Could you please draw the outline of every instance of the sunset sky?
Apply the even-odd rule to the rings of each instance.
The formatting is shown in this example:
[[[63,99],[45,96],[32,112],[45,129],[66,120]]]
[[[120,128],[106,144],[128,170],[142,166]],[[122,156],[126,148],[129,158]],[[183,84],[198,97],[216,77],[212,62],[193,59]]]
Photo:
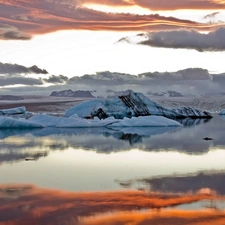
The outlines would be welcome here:
[[[225,65],[224,61],[225,39],[225,1],[215,0],[176,0],[172,1],[144,0],[37,0],[30,1],[26,0],[0,0],[0,94],[19,93],[30,94],[44,93],[48,95],[53,90],[70,88],[76,90],[80,89],[87,90],[99,89],[120,91],[129,88],[139,91],[144,87],[145,92],[152,91],[172,90],[181,91],[185,94],[211,94],[224,92],[222,87],[225,82]]]

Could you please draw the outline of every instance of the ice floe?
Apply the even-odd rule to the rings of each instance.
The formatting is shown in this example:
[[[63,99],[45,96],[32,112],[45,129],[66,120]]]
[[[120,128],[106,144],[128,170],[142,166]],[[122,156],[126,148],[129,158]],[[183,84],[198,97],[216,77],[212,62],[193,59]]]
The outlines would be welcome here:
[[[100,120],[100,119],[96,117],[92,119],[87,119],[81,118],[77,116],[73,116],[68,118],[64,117],[57,117],[48,115],[44,115],[38,114],[40,115],[35,115],[29,119],[27,120],[32,122],[41,124],[46,127],[68,128],[87,127],[159,127],[176,126],[180,126],[182,125],[178,122],[161,116],[154,116],[136,117],[120,119],[116,119],[112,117]]]
[[[19,107],[7,109],[0,110],[0,115],[11,115],[22,114],[26,113],[26,109],[23,105],[22,107]]]
[[[19,129],[24,128],[43,128],[44,126],[42,124],[33,122],[28,120],[20,119],[16,119],[8,117],[0,117],[0,128],[21,128]]]

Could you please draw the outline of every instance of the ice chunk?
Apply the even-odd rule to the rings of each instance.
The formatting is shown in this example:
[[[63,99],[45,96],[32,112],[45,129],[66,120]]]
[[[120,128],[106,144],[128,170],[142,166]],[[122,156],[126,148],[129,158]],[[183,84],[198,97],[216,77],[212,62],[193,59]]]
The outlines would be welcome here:
[[[0,115],[9,115],[22,114],[26,113],[26,109],[23,105],[22,107],[19,107],[7,109],[0,110]]]
[[[178,126],[182,126],[179,122],[160,116],[143,116],[139,117],[125,118],[122,120],[120,120],[115,123],[108,125],[109,128],[109,126],[112,127],[159,127]]]
[[[181,126],[181,124],[173,120],[164,117],[158,116],[135,117],[130,118],[132,119],[127,118],[121,119],[116,119],[112,117],[102,120],[96,117],[93,119],[86,119],[79,117],[76,116],[67,118],[65,117],[58,117],[47,115],[42,114],[44,115],[39,114],[41,115],[36,115],[30,118],[28,121],[34,122],[42,124],[47,127],[69,128],[88,127],[107,127],[111,126],[122,127],[154,127]]]
[[[195,118],[210,118],[212,117],[210,113],[196,109],[192,107],[184,107],[177,109],[172,109],[166,108],[157,103],[152,101],[141,93],[136,93],[130,90],[123,95],[115,98],[111,100],[107,99],[97,99],[84,102],[77,105],[71,108],[65,112],[65,116],[68,117],[73,116],[71,115],[76,114],[80,117],[85,118],[89,118],[96,117],[105,119],[112,116],[117,119],[121,119],[125,117],[132,118],[130,117],[146,116],[153,115],[162,116],[173,119],[178,118],[184,118],[188,117]]]
[[[0,117],[0,129],[5,128],[18,128],[22,129],[23,127],[23,129],[28,128],[43,128],[44,126],[42,124],[29,121],[25,120],[21,120],[8,117]]]
[[[225,109],[222,109],[219,113],[219,115],[225,115]]]
[[[60,121],[65,119],[65,117],[61,117],[53,116],[45,114],[37,114],[33,116],[27,121],[29,121],[42,124],[43,125],[46,127],[55,127],[59,122],[60,124]]]

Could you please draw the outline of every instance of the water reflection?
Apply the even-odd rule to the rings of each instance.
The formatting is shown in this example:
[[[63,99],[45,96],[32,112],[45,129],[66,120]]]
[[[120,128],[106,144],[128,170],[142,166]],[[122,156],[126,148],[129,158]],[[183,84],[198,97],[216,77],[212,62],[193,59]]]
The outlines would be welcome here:
[[[163,176],[163,175],[170,176],[174,173],[195,173],[204,170],[224,170],[225,168],[223,159],[225,155],[225,140],[224,136],[225,122],[219,116],[215,116],[210,121],[202,120],[191,127],[188,126],[179,128],[169,127],[130,128],[122,127],[114,129],[102,128],[91,128],[61,129],[51,128],[28,130],[0,130],[0,164],[1,162],[0,172],[3,177],[0,176],[0,182],[23,181],[46,186],[47,182],[50,187],[58,187],[73,190],[86,190],[91,181],[88,180],[93,172],[96,174],[92,185],[89,189],[114,189],[122,184],[128,188],[126,180],[132,178]],[[59,177],[57,183],[54,178],[48,178],[51,174],[49,171],[50,167],[63,177]],[[79,183],[75,181],[69,183],[69,176],[63,183],[59,180],[65,180],[63,173],[65,170],[68,175],[75,177]],[[45,179],[41,179],[37,174],[40,167]],[[82,179],[78,173],[74,173],[73,170],[78,171],[84,174]],[[34,176],[25,174],[27,170],[32,171]],[[205,141],[204,137],[210,137],[214,140]],[[107,177],[100,173],[102,171],[108,172]],[[210,182],[216,184],[216,180],[211,182],[210,178],[205,178]],[[114,184],[116,180],[121,180],[120,184]]]
[[[39,154],[44,151],[47,155],[49,151],[60,150],[66,150],[70,148],[76,149],[93,150],[100,153],[107,153],[123,151],[127,151],[135,148],[141,150],[149,152],[170,151],[174,151],[197,155],[204,154],[213,149],[220,147],[225,146],[225,140],[224,136],[225,122],[218,116],[209,121],[204,119],[202,120],[185,120],[184,124],[189,125],[181,128],[169,127],[151,127],[137,128],[139,127],[129,128],[123,127],[114,129],[102,128],[81,128],[63,129],[51,128],[27,130],[12,129],[0,130],[0,142],[1,146],[0,153],[0,162],[10,162],[24,158],[29,156],[29,154]],[[204,140],[205,136],[214,139],[209,141]],[[190,123],[195,126],[189,127]]]
[[[192,193],[196,192],[201,189],[207,188],[207,189],[211,190],[220,195],[225,195],[225,171],[212,171],[214,172],[206,171],[199,172],[188,174],[175,174],[167,176],[159,176],[134,180],[122,181],[118,180],[117,182],[123,187],[127,188],[128,187],[137,186],[136,184],[143,189],[147,189],[150,191],[156,192],[157,191],[167,193],[186,193],[190,192]]]
[[[183,119],[175,119],[184,126],[187,127],[191,127],[196,126],[210,122],[210,120],[213,118],[200,118],[196,119],[190,118],[187,118]]]
[[[179,128],[145,128],[129,128],[123,127],[114,129],[100,128],[59,129],[51,128],[28,130],[0,130],[0,183],[5,184],[0,187],[0,225],[7,225],[37,225],[41,224],[76,225],[130,224],[131,220],[133,225],[164,224],[170,225],[183,224],[196,224],[200,225],[212,223],[219,225],[225,224],[224,204],[225,186],[225,166],[224,162],[225,154],[225,121],[218,115],[209,121],[203,120],[189,120],[181,121],[184,126]],[[216,207],[206,211],[205,206],[212,202],[218,203]],[[11,184],[33,184],[41,187],[55,189],[51,190],[37,188],[32,185],[8,185]],[[205,136],[213,139],[204,141]],[[71,192],[63,192],[58,190],[66,190]],[[167,208],[175,205],[177,208]]]
[[[41,189],[30,185],[6,185],[0,187],[0,223],[4,225],[8,224],[13,225],[28,225],[32,224],[36,225],[47,224],[52,225],[55,224],[84,225],[117,224],[130,224],[131,220],[133,225],[160,224],[176,225],[177,224],[194,224],[198,221],[204,222],[200,224],[208,224],[209,221],[218,224],[217,222],[225,222],[225,215],[224,211],[198,211],[198,213],[190,211],[166,210],[164,208],[198,202],[205,200],[209,200],[218,199],[222,202],[225,198],[211,195],[198,193],[188,194],[173,194],[155,193],[139,191],[89,192],[65,192],[54,190]]]

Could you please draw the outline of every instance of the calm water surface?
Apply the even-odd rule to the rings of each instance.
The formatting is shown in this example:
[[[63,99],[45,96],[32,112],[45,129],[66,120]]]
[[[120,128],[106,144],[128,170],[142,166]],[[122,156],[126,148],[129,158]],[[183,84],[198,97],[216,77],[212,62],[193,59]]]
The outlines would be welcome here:
[[[120,128],[112,129],[100,128],[86,129],[56,129],[50,128],[30,130],[0,130],[0,184],[6,184],[10,183],[16,184],[23,183],[30,184],[34,184],[40,187],[74,191],[94,191],[117,190],[125,188],[138,189],[146,188],[151,190],[169,192],[195,191],[201,188],[207,187],[225,195],[225,119],[215,114],[214,118],[209,121],[203,120],[194,120],[182,121],[184,127],[174,128]],[[202,138],[209,137],[213,139],[207,141]]]

